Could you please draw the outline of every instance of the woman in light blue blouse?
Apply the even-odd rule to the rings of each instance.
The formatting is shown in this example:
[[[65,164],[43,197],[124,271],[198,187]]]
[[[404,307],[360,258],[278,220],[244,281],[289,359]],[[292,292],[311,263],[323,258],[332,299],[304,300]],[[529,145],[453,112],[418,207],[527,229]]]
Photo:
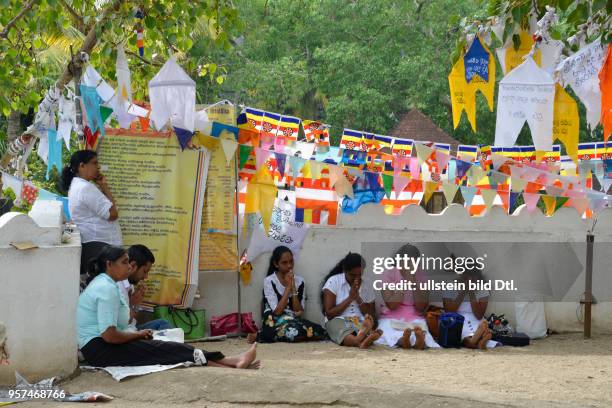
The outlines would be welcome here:
[[[152,330],[128,331],[129,315],[129,307],[127,301],[121,294],[117,282],[127,279],[130,273],[128,254],[123,248],[107,245],[92,263],[89,269],[90,276],[95,277],[80,296],[77,308],[77,327],[79,347],[87,362],[95,366],[136,366],[160,364],[164,365],[191,362],[201,365],[236,368],[259,368],[259,363],[256,359],[256,343],[245,353],[227,358],[221,352],[207,352],[182,343],[152,340]]]

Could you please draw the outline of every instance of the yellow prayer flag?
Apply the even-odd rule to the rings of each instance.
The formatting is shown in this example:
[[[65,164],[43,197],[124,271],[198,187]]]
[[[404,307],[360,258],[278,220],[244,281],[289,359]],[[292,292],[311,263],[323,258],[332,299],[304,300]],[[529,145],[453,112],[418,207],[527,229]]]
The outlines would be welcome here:
[[[526,31],[523,30],[519,33],[520,43],[519,49],[515,50],[512,43],[506,48],[505,59],[505,73],[509,73],[524,62],[524,58],[523,57],[529,53],[533,47],[534,41],[531,35]],[[537,65],[541,67],[541,52],[538,48],[534,54],[533,58]]]
[[[427,181],[426,180],[425,185],[423,199],[424,203],[427,204],[431,198],[433,194],[437,189],[439,184],[437,182]]]
[[[448,77],[452,109],[453,125],[455,129],[458,127],[462,112],[465,110],[468,120],[474,132],[476,132],[476,106],[475,101],[468,89],[468,85],[465,79],[465,68],[463,56],[461,56],[454,65]]]
[[[489,66],[488,64],[489,77],[487,82],[479,76],[474,76],[468,84],[465,78],[465,64],[463,55],[459,58],[453,67],[448,77],[451,99],[453,119],[453,125],[455,129],[458,127],[462,112],[465,110],[468,120],[474,132],[476,132],[476,91],[480,91],[487,101],[490,111],[493,111],[494,105],[494,95],[496,72],[495,58],[485,44],[481,41],[484,48],[489,55]]]
[[[259,172],[258,175],[252,178],[247,187],[247,193],[245,207],[246,214],[259,212],[262,217],[264,227],[264,231],[268,231],[270,226],[271,217],[274,205],[277,195],[277,187],[273,184],[269,184],[265,179],[263,183],[259,182]]]
[[[206,135],[200,132],[196,132],[192,140],[193,147],[197,149],[197,148],[204,147],[210,150],[215,150],[219,144],[219,139],[215,137],[209,136],[211,135]]]
[[[579,123],[579,116],[578,107],[576,102],[557,82],[554,103],[553,136],[553,141],[559,139],[564,145],[568,155],[576,164],[578,161]]]
[[[554,213],[556,208],[556,197],[546,195],[542,195],[541,198],[545,205],[546,211],[546,215],[551,217]]]

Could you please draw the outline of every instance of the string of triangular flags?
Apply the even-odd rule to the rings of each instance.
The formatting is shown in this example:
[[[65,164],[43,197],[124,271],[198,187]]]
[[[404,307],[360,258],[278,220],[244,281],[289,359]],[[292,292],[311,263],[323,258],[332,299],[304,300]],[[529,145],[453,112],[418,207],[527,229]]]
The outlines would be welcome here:
[[[132,102],[129,70],[124,52],[119,48],[117,55],[117,90],[110,86],[91,65],[87,66],[78,88],[80,96],[69,92],[68,99],[62,95],[57,98],[62,108],[58,113],[60,126],[56,129],[53,109],[44,132],[40,133],[39,153],[51,168],[61,168],[61,140],[68,141],[71,130],[77,126],[70,98],[82,105],[85,146],[94,150],[104,136],[105,123],[114,116],[122,127],[128,127],[139,117],[142,129],[148,128],[149,120],[156,129],[173,128],[182,148],[188,148],[196,131],[217,136],[224,130],[234,134],[234,143],[223,141],[224,149],[237,149],[240,154],[241,174],[248,180],[247,191],[257,191],[251,184],[270,185],[299,177],[303,172],[301,189],[308,188],[311,192],[296,196],[298,200],[313,202],[315,206],[323,206],[331,214],[338,195],[343,198],[340,208],[347,212],[355,212],[364,203],[382,203],[388,213],[395,214],[406,205],[428,202],[435,192],[441,189],[449,199],[460,190],[469,208],[479,196],[489,209],[499,199],[509,209],[516,194],[521,192],[508,190],[509,180],[513,174],[491,169],[490,159],[496,155],[494,148],[504,157],[516,153],[517,147],[484,147],[462,146],[455,158],[450,155],[450,145],[416,143],[410,140],[345,129],[338,147],[329,144],[329,125],[315,121],[304,121],[295,117],[246,108],[243,117],[246,126],[236,127],[208,121],[206,117],[195,111],[195,83],[171,57],[149,83],[150,110]],[[560,147],[537,142],[540,146],[518,147],[522,164],[528,174],[544,170],[536,165],[543,160],[549,165],[560,160]],[[473,64],[486,50],[485,45],[468,54],[466,79],[482,90],[479,79],[491,81],[494,75]],[[607,146],[604,141],[601,164],[580,164],[579,169],[596,175],[602,186],[607,185]],[[541,180],[531,180],[531,191],[523,191],[531,204],[540,190],[554,186],[563,175],[555,176],[556,170]],[[584,176],[582,181],[564,187],[557,197],[568,195],[567,190],[585,192],[588,177]],[[264,163],[272,171],[278,171],[280,177],[259,177],[257,173]],[[244,174],[253,155],[257,183],[251,183],[253,174]],[[515,69],[533,70],[535,65],[528,60]],[[516,92],[529,84],[510,84],[509,91]],[[599,195],[591,197],[591,207],[596,208],[602,199]],[[306,141],[297,141],[301,125]],[[262,186],[252,197],[273,195],[262,193]],[[329,180],[317,182],[326,170]],[[461,160],[474,154],[481,160]],[[321,200],[316,194],[333,191]],[[246,142],[240,138],[240,132],[248,134]],[[492,58],[485,59],[488,67],[493,64]],[[521,96],[517,94],[507,98],[520,100]],[[417,152],[416,158],[411,156],[413,146]],[[553,82],[546,84],[546,95]],[[578,146],[572,152],[577,152],[576,161],[580,152]],[[596,144],[594,158],[600,152]],[[541,152],[538,148],[546,147],[548,152]],[[517,164],[517,156],[509,156]],[[579,201],[583,196],[570,200]],[[535,163],[529,163],[535,155]],[[291,172],[285,171],[288,164]]]
[[[257,196],[246,204],[246,212],[268,213],[261,206],[271,207],[279,189],[294,189],[302,199],[302,203],[297,202],[296,222],[321,223],[318,212],[326,212],[327,223],[335,223],[336,216],[332,214],[340,199],[340,210],[354,214],[364,203],[381,203],[389,214],[397,214],[407,205],[428,202],[435,192],[441,191],[450,204],[459,190],[472,215],[500,204],[509,212],[521,194],[529,212],[533,212],[540,197],[549,216],[562,206],[572,206],[582,215],[590,216],[593,211],[608,206],[607,194],[591,190],[593,173],[606,191],[610,184],[612,161],[591,158],[580,162],[578,175],[562,175],[557,160],[544,160],[538,163],[503,155],[496,152],[515,154],[491,147],[481,149],[481,154],[470,152],[475,161],[466,161],[450,155],[448,150],[413,142],[416,158],[405,150],[400,154],[389,154],[391,161],[386,161],[377,168],[367,161],[367,152],[326,145],[322,146],[286,136],[288,132],[271,134],[272,130],[252,118],[253,110],[248,107],[242,115],[242,125],[230,126],[214,122],[209,125],[211,137],[217,138],[225,131],[233,135],[233,143],[223,142],[228,160],[237,153],[245,199]],[[311,212],[310,218],[299,216],[300,211]],[[261,199],[264,189],[268,199]],[[354,142],[351,147],[364,146]],[[354,135],[355,130],[344,133]],[[585,145],[585,158],[589,157]],[[560,148],[555,152],[559,156]]]
[[[612,45],[603,45],[600,38],[583,47],[577,52],[559,62],[563,46],[562,42],[549,38],[546,21],[552,17],[547,15],[538,24],[542,29],[532,36],[525,30],[516,33],[519,48],[515,48],[511,37],[497,53],[505,76],[499,84],[495,139],[495,146],[508,147],[513,146],[525,122],[529,125],[535,149],[550,152],[553,141],[558,140],[563,143],[571,159],[577,161],[576,153],[579,139],[579,118],[577,102],[565,91],[569,85],[586,108],[588,125],[592,131],[601,122],[605,143],[612,133]],[[496,66],[494,57],[481,36],[476,34],[467,49],[454,65],[448,77],[451,99],[454,129],[458,127],[463,110],[472,128],[476,132],[476,92],[480,91],[486,99],[489,109],[493,111]],[[499,39],[502,33],[496,32]]]

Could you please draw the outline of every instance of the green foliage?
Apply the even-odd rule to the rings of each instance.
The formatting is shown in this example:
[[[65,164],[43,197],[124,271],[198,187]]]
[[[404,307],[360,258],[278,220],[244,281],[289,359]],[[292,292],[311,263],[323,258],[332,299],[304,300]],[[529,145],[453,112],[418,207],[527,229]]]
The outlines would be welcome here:
[[[225,32],[239,26],[238,16],[229,0],[162,0],[120,1],[121,5],[104,26],[96,23],[106,9],[115,4],[117,0],[96,1],[72,0],[45,0],[33,1],[33,6],[10,27],[6,27],[29,2],[22,0],[0,0],[0,33],[7,29],[6,39],[0,35],[0,53],[2,60],[0,67],[0,114],[7,116],[12,111],[17,110],[26,113],[38,104],[44,91],[54,83],[70,61],[70,46],[76,53],[90,29],[94,28],[98,37],[97,45],[91,53],[91,61],[105,78],[115,79],[115,48],[120,43],[125,42],[132,69],[135,98],[142,100],[146,97],[147,81],[158,71],[151,66],[159,66],[166,60],[169,50],[181,57],[202,37],[210,37],[213,44],[220,47],[229,47],[229,38]],[[137,55],[135,28],[140,24],[144,26],[145,63]],[[143,23],[134,16],[138,6],[144,15]],[[49,63],[51,59],[60,63]]]
[[[211,51],[206,40],[195,45],[191,57],[209,57],[228,69],[227,77],[221,85],[207,80],[198,80],[199,99],[203,102],[226,98],[251,106],[275,112],[295,115],[305,119],[320,119],[332,125],[332,138],[337,139],[344,126],[384,134],[391,130],[405,112],[414,107],[421,109],[448,132],[452,130],[447,75],[450,70],[449,57],[453,50],[454,29],[460,16],[474,13],[477,9],[476,1],[458,2],[449,0],[408,2],[388,0],[379,1],[321,0],[315,1],[297,0],[253,1],[241,0],[236,5],[246,25],[240,45],[228,52]],[[468,134],[460,131],[459,140]]]
[[[31,204],[27,203],[26,201],[22,202],[20,206],[13,205],[13,206],[10,211],[15,212],[28,213],[31,209]],[[6,190],[2,191],[1,197],[9,199],[14,203],[16,199],[16,195],[12,188],[8,187]]]
[[[111,82],[116,78],[115,72],[116,46],[124,42],[132,74],[132,87],[135,100],[147,101],[148,82],[157,72],[171,53],[177,57],[185,69],[193,76],[197,76],[197,63],[185,57],[194,44],[204,39],[210,47],[228,50],[231,46],[229,33],[241,28],[241,22],[231,0],[141,0],[137,2],[124,0],[0,0],[0,125],[0,157],[4,152],[7,144],[6,119],[12,110],[26,114],[36,109],[47,89],[55,84],[66,68],[71,59],[71,50],[75,53],[80,49],[87,34],[94,29],[97,37],[96,45],[90,53],[90,61],[103,77]],[[56,184],[57,174],[49,181],[45,179],[46,165],[33,153],[28,164],[29,171],[26,176],[36,181],[39,186],[53,192],[57,192]],[[145,58],[139,58],[135,31],[138,26],[144,29]],[[209,76],[218,84],[224,81],[220,77],[226,73],[224,68],[216,73],[211,68]],[[106,22],[102,25],[99,20],[109,10],[114,10]],[[64,164],[71,153],[64,149]],[[143,14],[143,20],[135,17],[139,9]]]

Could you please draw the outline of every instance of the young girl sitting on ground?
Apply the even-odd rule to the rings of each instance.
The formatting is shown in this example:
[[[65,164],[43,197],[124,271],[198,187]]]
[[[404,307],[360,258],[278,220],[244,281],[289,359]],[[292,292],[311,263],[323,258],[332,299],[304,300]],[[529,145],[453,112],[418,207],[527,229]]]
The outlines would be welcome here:
[[[501,344],[492,340],[492,333],[488,326],[488,322],[484,318],[488,303],[489,292],[484,290],[479,291],[467,290],[470,281],[475,282],[484,280],[481,274],[474,270],[463,272],[458,280],[464,282],[466,286],[466,290],[462,291],[449,291],[445,293],[443,297],[444,309],[448,312],[456,312],[460,314],[464,317],[464,321],[461,338],[464,347],[475,349],[480,349],[493,348]]]
[[[373,330],[375,323],[373,317],[375,313],[374,295],[361,286],[362,274],[365,267],[365,261],[361,255],[356,253],[350,253],[339,262],[325,278],[322,290],[322,301],[325,318],[325,327],[331,340],[340,345],[354,347],[367,348],[383,334],[381,330]]]
[[[381,290],[384,303],[381,308],[379,327],[385,333],[375,343],[391,347],[412,348],[421,350],[426,347],[433,348],[440,348],[429,332],[423,313],[428,305],[428,292],[418,289],[412,290]],[[403,281],[411,281],[418,284],[420,271],[412,271],[400,269],[385,270],[381,277],[382,283],[399,283]],[[411,258],[420,258],[420,251],[415,247],[408,244],[400,248],[396,254],[402,256],[406,255]]]
[[[275,342],[290,342],[317,341],[324,338],[325,332],[321,326],[301,317],[304,313],[305,303],[305,283],[303,278],[293,273],[294,263],[293,255],[290,249],[284,246],[278,246],[272,253],[268,269],[267,276],[264,281],[264,311],[262,321],[262,327],[259,333],[252,333],[246,338],[250,342],[256,341],[268,343]]]

